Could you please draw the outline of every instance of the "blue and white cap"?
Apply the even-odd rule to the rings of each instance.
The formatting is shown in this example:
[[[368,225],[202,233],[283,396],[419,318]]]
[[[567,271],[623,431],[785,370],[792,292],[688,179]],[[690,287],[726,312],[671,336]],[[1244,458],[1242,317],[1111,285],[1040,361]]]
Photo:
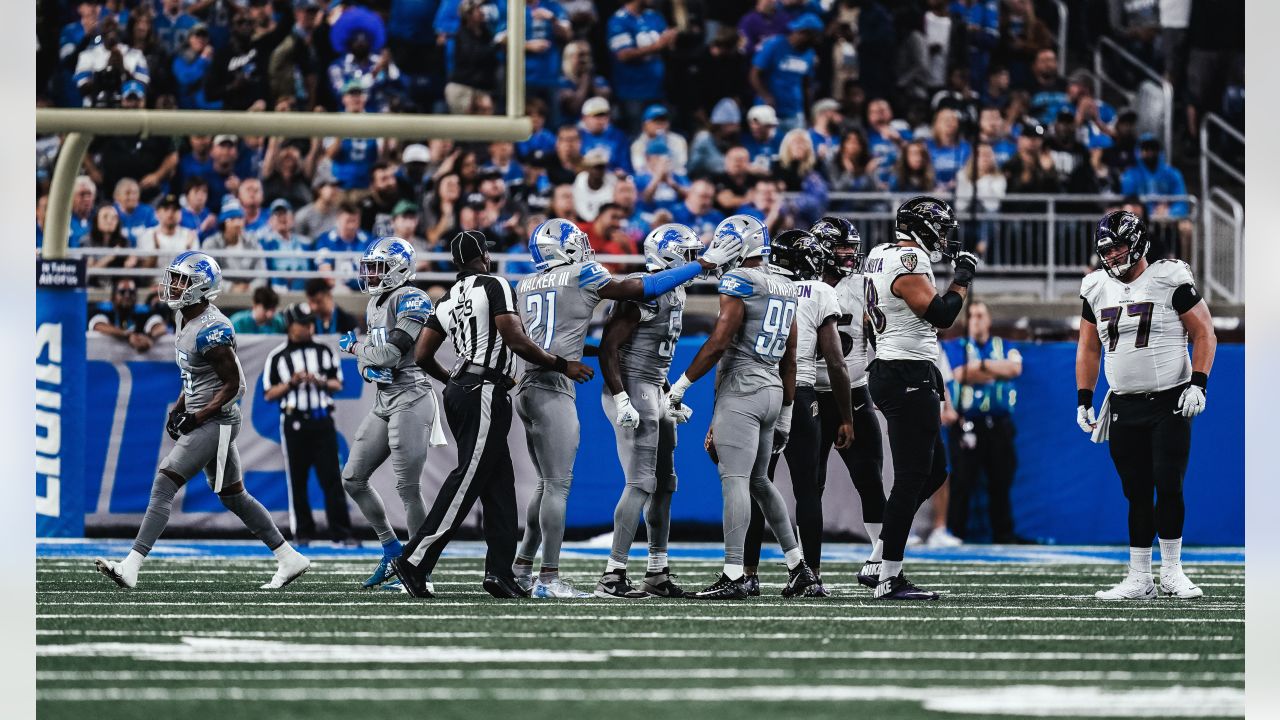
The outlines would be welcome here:
[[[388,236],[379,239],[370,246],[361,260],[358,282],[362,292],[376,296],[393,290],[413,279],[416,273],[415,251],[411,243],[398,237]]]
[[[220,266],[214,258],[204,252],[196,251],[187,251],[178,255],[167,267],[159,288],[160,299],[166,303],[168,307],[175,310],[207,300],[212,301],[219,295],[222,276]]]
[[[543,272],[562,265],[566,265],[589,260],[592,255],[589,240],[586,234],[571,221],[561,218],[553,218],[542,223],[535,230],[529,242],[529,250],[537,272]]]

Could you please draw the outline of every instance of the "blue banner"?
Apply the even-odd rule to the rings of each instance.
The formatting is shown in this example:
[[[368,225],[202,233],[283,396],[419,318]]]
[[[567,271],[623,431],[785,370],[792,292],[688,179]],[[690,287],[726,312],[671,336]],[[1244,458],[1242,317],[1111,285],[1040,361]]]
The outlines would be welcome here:
[[[39,537],[78,537],[84,534],[84,439],[85,433],[86,294],[83,289],[42,287],[37,290],[36,315],[36,478],[36,532]]]

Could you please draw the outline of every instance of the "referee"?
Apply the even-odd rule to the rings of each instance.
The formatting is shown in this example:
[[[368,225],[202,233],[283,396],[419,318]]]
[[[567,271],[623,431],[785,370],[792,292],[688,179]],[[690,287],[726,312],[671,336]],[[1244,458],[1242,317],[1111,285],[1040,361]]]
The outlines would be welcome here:
[[[445,417],[457,443],[458,466],[447,476],[426,519],[391,566],[412,597],[434,597],[429,577],[442,552],[478,498],[483,506],[483,531],[488,547],[483,588],[496,598],[512,598],[529,596],[516,582],[511,570],[518,533],[513,467],[507,437],[513,415],[509,391],[513,386],[513,353],[535,366],[556,370],[579,383],[590,379],[594,371],[581,363],[546,353],[523,332],[510,283],[491,273],[487,238],[478,231],[462,231],[450,241],[453,263],[460,269],[455,284],[440,298],[419,339],[415,353],[420,367],[446,385],[443,395]],[[459,361],[450,373],[434,357],[447,336],[451,338]]]
[[[308,495],[308,477],[313,467],[325,498],[325,508],[330,536],[335,543],[354,544],[346,497],[340,479],[337,436],[333,418],[334,402],[331,394],[342,390],[343,382],[340,364],[330,348],[313,340],[314,317],[307,303],[300,303],[285,309],[288,341],[270,351],[262,374],[265,400],[281,403],[281,442],[285,453],[290,501],[290,526],[296,544],[304,546],[315,539],[316,531]]]

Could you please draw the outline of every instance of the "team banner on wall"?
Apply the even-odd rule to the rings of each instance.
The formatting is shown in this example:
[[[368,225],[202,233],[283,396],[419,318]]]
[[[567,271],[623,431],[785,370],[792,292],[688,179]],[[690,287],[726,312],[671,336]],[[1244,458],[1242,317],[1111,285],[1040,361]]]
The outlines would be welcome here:
[[[85,413],[86,295],[83,289],[83,263],[64,262],[59,265],[40,261],[36,306],[36,331],[35,482],[36,530],[38,537],[79,537],[84,533],[83,479],[85,475],[83,462]]]

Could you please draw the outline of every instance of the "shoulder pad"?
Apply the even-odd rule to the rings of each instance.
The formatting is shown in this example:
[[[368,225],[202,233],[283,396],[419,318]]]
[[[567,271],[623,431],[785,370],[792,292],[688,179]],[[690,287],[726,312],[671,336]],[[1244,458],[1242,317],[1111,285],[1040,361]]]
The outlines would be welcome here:
[[[397,298],[396,311],[397,317],[415,319],[424,322],[432,309],[431,301],[425,293],[415,287],[404,292]]]
[[[1080,296],[1087,299],[1109,276],[1104,270],[1099,269],[1091,272],[1082,279],[1080,292]]]
[[[754,291],[753,281],[740,270],[734,270],[722,276],[717,290],[721,294],[742,298],[750,297]]]
[[[1185,284],[1194,284],[1194,279],[1190,267],[1185,261],[1173,259],[1161,259],[1152,263],[1151,270],[1156,271],[1156,278],[1173,287],[1178,287]]]
[[[196,347],[197,352],[202,353],[212,348],[225,345],[235,348],[235,334],[232,326],[218,319],[204,326],[197,332]]]
[[[592,262],[581,263],[578,280],[579,288],[594,290],[606,284],[612,280],[612,276],[603,266],[596,262]]]
[[[897,274],[906,273],[926,273],[931,267],[931,262],[928,256],[921,250],[915,247],[895,246],[899,251],[896,258],[892,257],[886,259],[887,270]]]

